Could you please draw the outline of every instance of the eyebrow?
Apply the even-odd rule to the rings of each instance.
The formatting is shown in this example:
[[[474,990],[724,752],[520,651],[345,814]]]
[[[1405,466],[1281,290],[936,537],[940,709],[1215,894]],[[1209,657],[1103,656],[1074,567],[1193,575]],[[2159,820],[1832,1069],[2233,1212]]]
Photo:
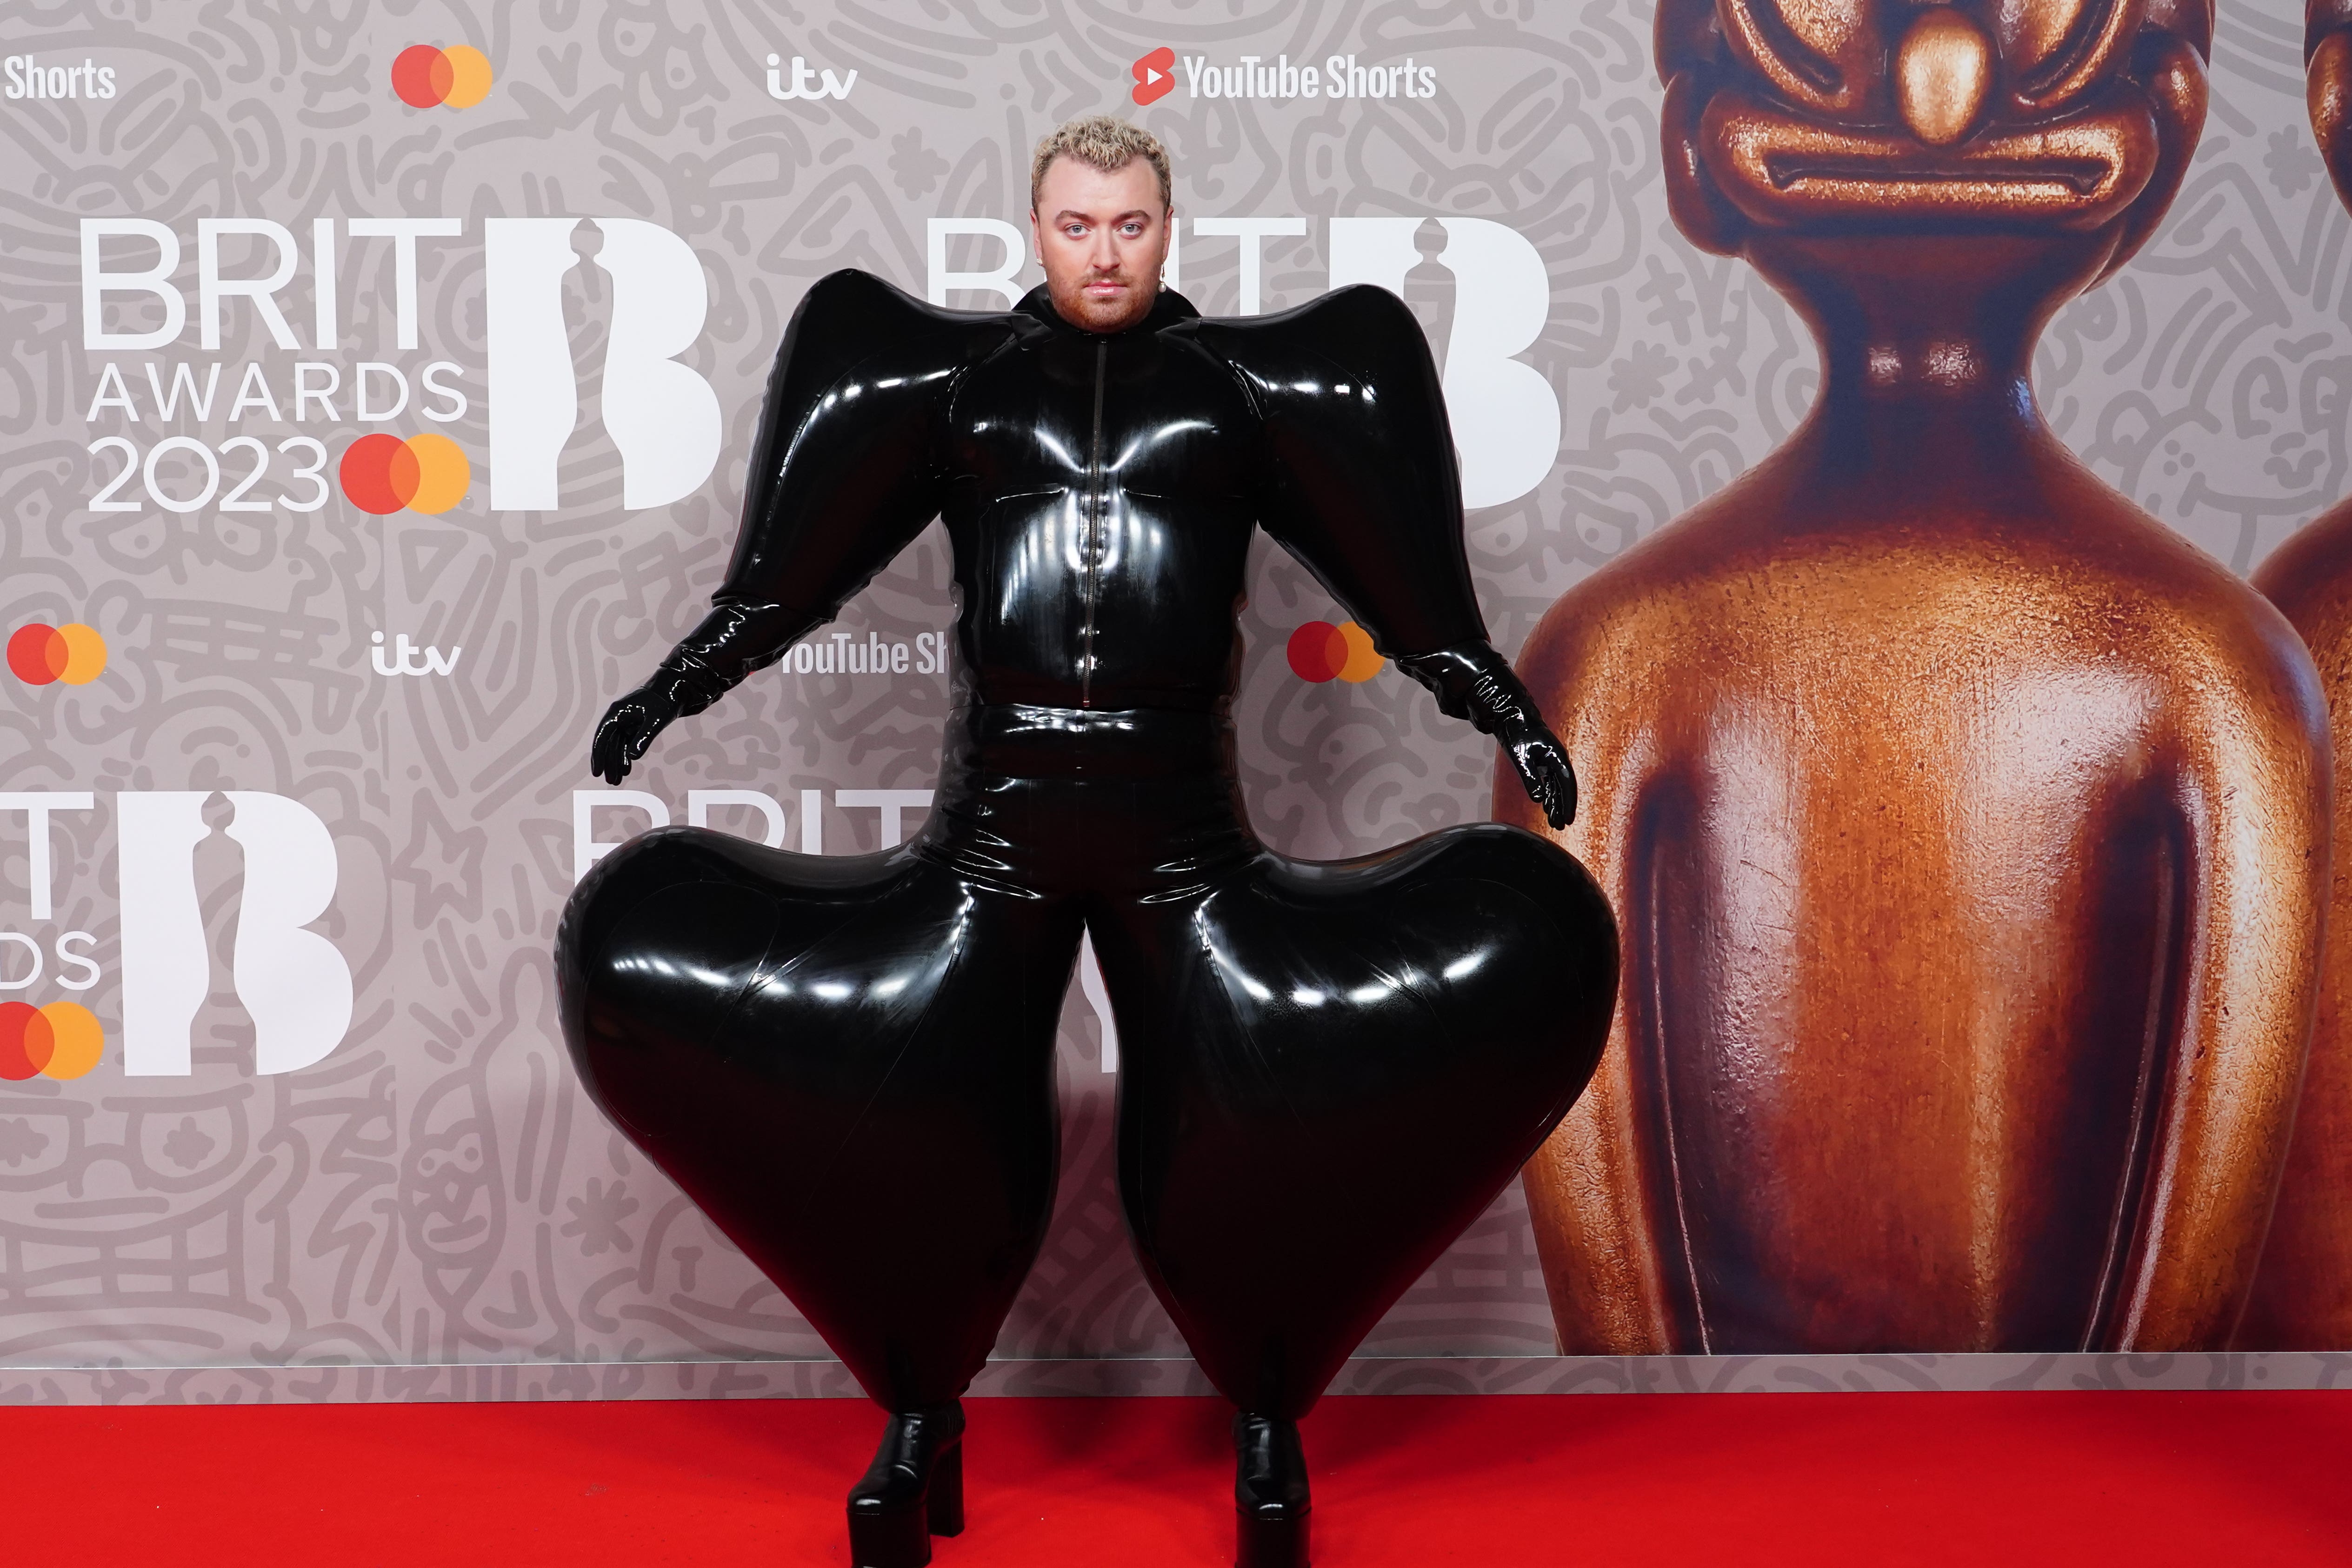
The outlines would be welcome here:
[[[1054,222],[1058,223],[1074,218],[1086,222],[1095,221],[1092,215],[1069,209],[1064,209],[1055,215]],[[1135,217],[1148,217],[1151,216],[1148,209],[1138,208],[1118,214],[1108,221],[1114,223]]]

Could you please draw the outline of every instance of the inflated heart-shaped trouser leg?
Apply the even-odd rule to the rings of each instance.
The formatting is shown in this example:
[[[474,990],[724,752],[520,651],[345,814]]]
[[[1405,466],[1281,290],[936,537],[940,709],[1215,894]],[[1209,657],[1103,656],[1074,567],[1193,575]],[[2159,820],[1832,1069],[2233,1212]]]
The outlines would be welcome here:
[[[1119,1173],[1126,1213],[1152,1283],[1213,1382],[1246,1412],[1294,1420],[1304,1415],[1378,1318],[1497,1194],[1566,1112],[1596,1068],[1612,1012],[1617,956],[1613,918],[1584,868],[1555,846],[1515,828],[1486,825],[1447,830],[1360,861],[1323,865],[1264,855],[1247,873],[1192,899],[1115,908],[1096,938],[1122,1037]]]
[[[1081,932],[1071,901],[1017,897],[975,885],[909,850],[837,858],[794,855],[702,829],[650,833],[607,855],[575,893],[557,944],[565,1034],[585,1084],[599,1104],[778,1285],[878,1403],[900,1414],[955,1401],[984,1362],[1043,1239],[1055,1189],[1059,1134],[1052,1060],[1056,1027]]]
[[[1216,1386],[1248,1413],[1292,1421],[1303,1415],[1374,1321],[1495,1196],[1565,1112],[1596,1065],[1614,1001],[1614,921],[1584,869],[1548,840],[1496,824],[1452,828],[1375,856],[1333,865],[1290,860],[1258,848],[1233,810],[1230,777],[1204,771],[1142,780],[984,781],[946,796],[915,845],[871,856],[802,857],[699,829],[662,829],[612,852],[576,889],[557,942],[564,1033],[598,1104],[777,1282],[877,1402],[902,1414],[957,1399],[983,1363],[1044,1237],[1057,1174],[1055,1036],[1082,929],[1092,929],[1120,1029],[1119,1171],[1122,1199],[1149,1279]]]

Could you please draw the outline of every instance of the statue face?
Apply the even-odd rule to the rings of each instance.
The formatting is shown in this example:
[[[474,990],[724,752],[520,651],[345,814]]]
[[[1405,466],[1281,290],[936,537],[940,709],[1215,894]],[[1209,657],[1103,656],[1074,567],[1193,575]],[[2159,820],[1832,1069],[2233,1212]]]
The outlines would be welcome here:
[[[1156,173],[1147,159],[1134,158],[1117,171],[1108,173],[1074,158],[1058,157],[1046,168],[1032,216],[1034,238],[1055,310],[1069,323],[1097,332],[1118,331],[1144,319],[1157,297],[1173,211],[1162,199]]]
[[[1973,0],[1921,5],[1910,0],[1663,0],[1655,30],[1659,67],[1668,87],[1663,133],[1676,223],[1699,246],[1733,255],[1759,229],[1803,235],[2028,233],[2111,237],[2116,265],[2151,231],[2177,188],[2202,123],[2211,0]]]
[[[2305,50],[2309,114],[2319,147],[2340,197],[2352,204],[2352,0],[2307,0]]]

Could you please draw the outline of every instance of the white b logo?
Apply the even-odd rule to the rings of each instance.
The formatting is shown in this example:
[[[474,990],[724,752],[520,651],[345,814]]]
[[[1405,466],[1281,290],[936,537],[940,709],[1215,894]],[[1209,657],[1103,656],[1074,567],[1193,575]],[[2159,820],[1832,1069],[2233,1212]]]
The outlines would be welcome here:
[[[708,288],[701,263],[687,242],[663,226],[637,218],[593,218],[604,239],[595,261],[613,281],[613,306],[601,387],[604,424],[622,459],[624,508],[636,510],[667,504],[693,492],[713,471],[720,447],[721,418],[717,395],[703,376],[673,358],[694,345],[707,319]],[[562,298],[562,279],[580,260],[571,243],[577,218],[493,218],[487,220],[485,259],[491,507],[499,510],[547,510],[559,506],[558,459],[579,418],[578,395]]]
[[[301,804],[272,793],[228,791],[236,816],[226,831],[244,850],[244,887],[232,961],[232,984],[256,1026],[256,1068],[261,1073],[287,1072],[320,1062],[341,1041],[353,1016],[353,985],[348,962],[326,937],[306,928],[327,910],[340,875],[334,842],[323,822]],[[131,1076],[185,1076],[192,1072],[191,1026],[210,988],[210,965],[194,876],[194,848],[211,831],[202,814],[210,791],[124,792],[116,796],[125,1073]]]
[[[1533,491],[1550,470],[1561,437],[1561,415],[1556,394],[1540,372],[1513,357],[1533,345],[1547,322],[1550,285],[1539,253],[1520,233],[1495,220],[1456,216],[1439,218],[1448,240],[1437,261],[1454,274],[1457,287],[1450,340],[1445,348],[1444,387],[1461,466],[1465,509],[1501,505]],[[1330,286],[1370,282],[1402,295],[1406,274],[1422,260],[1413,239],[1423,219],[1386,216],[1333,218],[1329,232]]]

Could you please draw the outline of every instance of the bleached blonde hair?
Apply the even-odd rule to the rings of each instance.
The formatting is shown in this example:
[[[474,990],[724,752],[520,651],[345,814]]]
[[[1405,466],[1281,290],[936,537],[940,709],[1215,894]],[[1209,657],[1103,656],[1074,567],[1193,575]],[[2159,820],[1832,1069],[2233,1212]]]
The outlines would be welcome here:
[[[1162,143],[1150,132],[1108,114],[1096,114],[1068,121],[1038,142],[1032,166],[1032,210],[1035,209],[1045,172],[1056,158],[1068,156],[1109,174],[1139,157],[1149,163],[1157,177],[1164,207],[1172,202],[1170,162]]]

